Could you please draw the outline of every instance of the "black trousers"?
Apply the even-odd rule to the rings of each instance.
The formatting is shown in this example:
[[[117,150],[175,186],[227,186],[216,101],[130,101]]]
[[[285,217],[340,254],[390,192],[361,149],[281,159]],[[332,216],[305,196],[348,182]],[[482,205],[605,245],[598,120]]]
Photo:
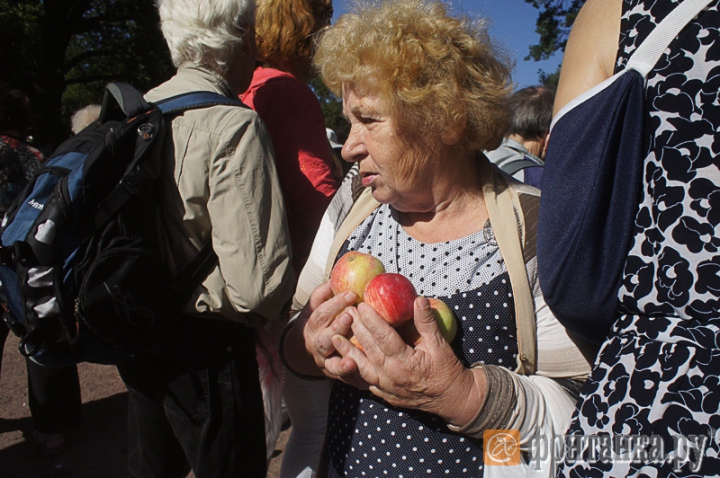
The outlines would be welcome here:
[[[60,433],[80,427],[82,406],[80,386],[77,368],[75,365],[52,367],[39,365],[26,358],[29,402],[34,428],[40,432],[48,434]],[[10,329],[0,323],[0,362],[2,358],[2,352]]]
[[[170,341],[157,353],[149,353],[117,367],[129,391],[128,427],[129,455],[129,478],[184,478],[191,468],[197,478],[266,478],[266,459],[263,403],[255,354],[255,339],[252,331],[238,324],[208,319],[182,318],[178,330]]]

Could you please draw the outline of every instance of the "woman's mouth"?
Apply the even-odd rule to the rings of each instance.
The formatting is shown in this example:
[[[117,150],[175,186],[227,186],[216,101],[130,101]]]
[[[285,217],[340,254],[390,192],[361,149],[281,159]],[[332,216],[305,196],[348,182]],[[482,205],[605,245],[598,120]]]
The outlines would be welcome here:
[[[362,181],[363,186],[366,187],[370,186],[370,185],[374,180],[377,176],[377,174],[375,173],[361,173]]]

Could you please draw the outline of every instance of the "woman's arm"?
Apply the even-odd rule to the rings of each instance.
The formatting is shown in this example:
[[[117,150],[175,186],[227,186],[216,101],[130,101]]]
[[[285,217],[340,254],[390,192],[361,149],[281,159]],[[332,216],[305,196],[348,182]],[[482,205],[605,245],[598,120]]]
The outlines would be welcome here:
[[[320,378],[324,377],[335,378],[351,374],[357,369],[353,360],[337,356],[331,339],[336,335],[348,335],[352,318],[344,310],[354,304],[356,296],[352,291],[334,296],[328,281],[315,289],[306,305],[299,315],[288,324],[281,338],[281,357],[286,368],[291,372],[306,378]]]
[[[555,99],[554,110],[555,114],[570,101],[613,75],[620,31],[620,22],[622,10],[622,0],[588,0],[581,9],[573,25],[564,54],[558,87]]]

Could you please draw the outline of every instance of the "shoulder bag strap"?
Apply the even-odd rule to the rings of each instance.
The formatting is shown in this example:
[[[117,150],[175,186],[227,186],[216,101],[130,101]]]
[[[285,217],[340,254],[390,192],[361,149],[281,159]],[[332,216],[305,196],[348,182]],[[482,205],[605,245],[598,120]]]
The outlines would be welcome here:
[[[481,161],[481,172],[483,179],[483,194],[493,231],[508,271],[514,298],[518,339],[517,372],[526,375],[535,374],[537,359],[536,332],[536,318],[533,299],[524,258],[523,249],[525,238],[524,216],[518,195],[507,182],[501,179],[500,175],[496,174],[488,161]]]
[[[345,241],[352,233],[380,204],[372,195],[372,191],[369,187],[364,189],[342,222],[335,234],[330,250],[325,269],[324,278],[326,281],[329,277],[337,255],[341,249]]]

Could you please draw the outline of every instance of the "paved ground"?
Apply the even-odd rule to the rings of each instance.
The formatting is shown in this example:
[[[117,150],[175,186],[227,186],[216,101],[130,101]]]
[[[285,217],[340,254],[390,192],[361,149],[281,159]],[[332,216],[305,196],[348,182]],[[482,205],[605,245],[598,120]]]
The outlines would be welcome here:
[[[126,422],[127,393],[114,367],[81,363],[79,367],[83,403],[81,428],[71,433],[66,451],[52,458],[45,457],[32,440],[32,426],[27,399],[27,386],[24,360],[17,352],[17,339],[10,333],[4,350],[0,383],[0,478],[124,478],[127,458]],[[283,449],[289,430],[285,430],[281,435],[270,463],[268,478],[277,478]]]

